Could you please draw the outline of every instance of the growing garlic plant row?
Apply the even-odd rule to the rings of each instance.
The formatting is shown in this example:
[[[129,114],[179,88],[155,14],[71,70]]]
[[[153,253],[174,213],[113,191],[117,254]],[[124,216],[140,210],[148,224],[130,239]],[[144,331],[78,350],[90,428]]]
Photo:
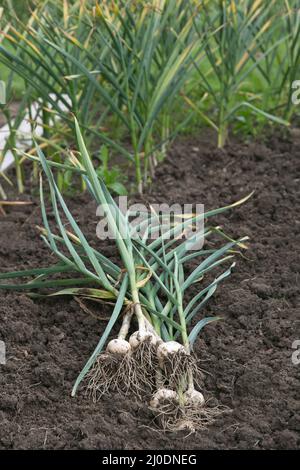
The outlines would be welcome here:
[[[134,167],[137,187],[140,192],[153,179],[157,162],[164,158],[168,143],[183,129],[188,132],[200,124],[211,127],[216,137],[216,144],[222,148],[228,141],[229,131],[233,127],[249,134],[260,130],[261,126],[271,122],[287,126],[298,111],[292,100],[293,85],[299,78],[300,56],[300,13],[298,0],[233,0],[229,1],[209,0],[179,0],[123,1],[65,0],[61,3],[54,0],[32,1],[33,9],[27,12],[27,21],[17,18],[11,0],[3,0],[6,8],[0,9],[0,62],[10,73],[7,83],[8,102],[13,96],[15,79],[22,84],[23,92],[17,119],[13,119],[8,106],[3,109],[11,132],[6,151],[16,146],[15,138],[20,124],[33,102],[37,102],[43,133],[38,139],[49,159],[64,162],[69,158],[65,143],[73,143],[73,121],[70,114],[74,113],[80,123],[88,148],[96,153],[103,144],[108,153],[123,158],[125,163]],[[23,192],[22,160],[14,153],[19,191]],[[60,175],[61,187],[70,187],[71,180]],[[120,187],[114,183],[114,191],[120,191]],[[29,123],[34,130],[35,122],[30,119]],[[111,182],[108,176],[106,183],[110,186]]]
[[[16,284],[0,284],[3,289],[27,289],[33,297],[68,295],[114,303],[113,311],[99,342],[79,374],[72,391],[74,397],[81,382],[94,400],[114,391],[131,395],[136,395],[148,403],[165,429],[197,428],[209,422],[218,411],[205,406],[205,392],[198,384],[200,374],[196,358],[192,352],[193,346],[203,327],[221,318],[215,316],[207,317],[200,314],[220,283],[231,274],[234,247],[245,248],[245,237],[234,241],[218,227],[209,224],[210,218],[243,203],[249,196],[229,206],[208,211],[203,215],[192,214],[179,223],[174,222],[168,231],[153,240],[151,236],[152,231],[164,225],[163,215],[156,214],[156,226],[147,226],[147,221],[143,220],[135,228],[135,237],[126,216],[120,210],[94,168],[86,147],[77,121],[74,121],[80,157],[72,156],[73,171],[81,174],[91,195],[103,209],[119,253],[119,262],[115,263],[91,246],[72,215],[57,185],[51,168],[58,165],[45,157],[41,149],[37,147],[38,160],[48,183],[55,223],[52,228],[45,206],[43,177],[40,181],[40,198],[43,226],[39,228],[43,240],[59,261],[53,266],[0,274],[0,279],[30,277],[29,281]],[[189,238],[183,239],[177,236],[186,228],[194,225],[203,216],[206,223],[203,233],[193,232]],[[200,236],[205,238],[203,248],[190,251],[190,247],[198,241]],[[185,301],[186,295],[192,286],[200,286],[199,292]],[[203,280],[216,270],[217,274],[213,280],[205,285]],[[198,261],[197,266],[187,272],[186,267],[191,260]],[[67,230],[61,214],[67,219],[69,230]],[[53,279],[51,275],[61,273],[61,277]],[[216,237],[225,243],[217,246]],[[49,288],[56,288],[55,292],[44,292]],[[208,238],[211,242],[208,249],[206,242]],[[119,323],[119,334],[114,333]]]

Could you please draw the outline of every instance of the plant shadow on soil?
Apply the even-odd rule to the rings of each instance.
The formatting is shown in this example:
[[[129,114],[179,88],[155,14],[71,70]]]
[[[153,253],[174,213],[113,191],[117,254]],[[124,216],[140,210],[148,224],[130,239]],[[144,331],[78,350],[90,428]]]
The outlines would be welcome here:
[[[246,259],[239,256],[232,276],[221,285],[204,313],[220,315],[226,320],[206,328],[197,342],[195,351],[205,372],[203,392],[212,405],[221,404],[231,409],[206,430],[196,432],[185,439],[180,435],[163,433],[153,429],[152,415],[145,404],[118,396],[104,397],[96,404],[89,401],[81,390],[74,399],[69,395],[76,376],[96,345],[111,307],[98,304],[88,304],[91,314],[83,311],[74,299],[61,298],[55,300],[33,301],[24,294],[0,291],[0,339],[6,342],[8,364],[0,366],[0,449],[153,449],[291,449],[300,447],[299,380],[299,366],[292,365],[292,341],[300,338],[297,299],[300,261],[299,246],[299,176],[300,134],[287,137],[272,136],[260,142],[242,143],[234,141],[222,151],[215,148],[208,133],[197,138],[180,140],[172,147],[166,160],[159,167],[151,192],[145,199],[151,202],[182,203],[204,203],[207,209],[218,207],[239,199],[255,189],[255,194],[246,204],[215,219],[232,236],[249,235],[251,239]],[[10,270],[43,265],[55,261],[38,235],[34,225],[41,223],[38,199],[33,197],[34,205],[10,208],[0,220],[0,270]],[[80,225],[94,242],[98,243],[95,233],[96,219],[94,202],[85,194],[68,199],[68,204]],[[113,255],[113,248],[107,242],[102,248],[106,255]],[[11,198],[18,197],[11,191]],[[31,198],[27,193],[22,199]]]

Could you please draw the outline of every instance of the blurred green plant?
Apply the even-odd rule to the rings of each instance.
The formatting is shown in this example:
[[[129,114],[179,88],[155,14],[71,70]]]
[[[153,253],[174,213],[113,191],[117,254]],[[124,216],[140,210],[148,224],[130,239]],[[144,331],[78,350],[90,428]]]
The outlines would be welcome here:
[[[106,145],[102,145],[99,154],[98,159],[100,160],[101,164],[97,166],[96,172],[99,177],[103,180],[108,189],[119,195],[127,195],[127,190],[122,181],[125,182],[125,177],[120,168],[115,165],[110,168],[109,165],[110,158],[109,157],[109,150]]]
[[[298,110],[291,102],[292,85],[300,68],[300,9],[297,0],[282,0],[266,2],[262,0],[213,0],[200,2],[193,0],[156,0],[149,2],[66,0],[59,2],[52,0],[35,1],[23,3],[22,16],[16,17],[17,2],[7,2],[11,6],[2,14],[0,40],[0,64],[10,70],[8,92],[10,100],[16,88],[16,76],[22,85],[22,103],[17,120],[13,120],[8,106],[4,114],[11,130],[11,136],[5,149],[13,149],[18,138],[18,126],[34,101],[37,105],[43,131],[36,137],[48,158],[63,159],[66,154],[66,147],[72,147],[74,130],[72,113],[77,117],[89,150],[95,159],[101,143],[107,149],[109,159],[122,157],[126,164],[134,168],[137,186],[140,192],[154,177],[156,164],[165,157],[169,144],[180,131],[188,132],[196,128],[199,123],[211,126],[217,132],[219,148],[225,145],[230,127],[254,133],[253,126],[259,122],[256,132],[269,122],[287,126]],[[98,172],[119,191],[123,191],[118,180],[121,174],[112,169],[106,160],[100,159]],[[15,153],[18,187],[21,192],[24,186],[21,164]],[[57,167],[60,188],[69,188],[73,178],[60,175]],[[36,130],[36,118],[29,118],[32,130]]]
[[[272,114],[254,104],[261,97],[252,89],[252,83],[256,74],[261,73],[271,88],[270,77],[263,68],[262,63],[268,63],[270,54],[278,52],[278,48],[287,37],[278,37],[279,22],[276,21],[277,15],[274,11],[274,0],[267,3],[262,0],[251,1],[245,0],[240,1],[232,0],[230,2],[220,1],[203,2],[201,21],[197,16],[194,21],[194,26],[200,38],[206,40],[202,61],[199,66],[195,61],[196,76],[190,81],[189,86],[198,89],[196,96],[199,105],[188,96],[184,96],[186,101],[202,118],[210,126],[218,133],[218,147],[223,147],[227,140],[229,125],[243,110],[247,109],[248,113],[244,113],[244,119],[249,119],[249,112],[262,116],[267,121],[272,121],[279,124],[288,125],[287,121],[278,116]],[[208,99],[210,111],[213,105],[214,113],[208,112],[201,106]],[[207,40],[212,29],[217,29],[216,33]],[[270,45],[268,39],[273,38]]]
[[[26,24],[19,20],[18,28],[11,22],[2,35],[14,48],[14,53],[2,43],[0,47],[0,61],[25,80],[26,88],[31,86],[30,100],[39,100],[43,117],[44,137],[48,140],[50,127],[56,115],[72,128],[71,112],[75,114],[80,122],[88,144],[97,138],[115,152],[134,163],[137,183],[140,193],[153,172],[156,160],[156,152],[165,152],[165,145],[171,135],[169,130],[172,100],[176,96],[187,77],[192,55],[201,46],[193,40],[192,19],[186,13],[184,0],[156,0],[151,4],[120,2],[103,2],[91,8],[91,2],[64,2],[63,7],[55,2],[48,0],[34,10]],[[114,129],[120,127],[124,129],[123,136],[130,141],[129,149],[115,136]],[[174,121],[172,136],[179,129]]]

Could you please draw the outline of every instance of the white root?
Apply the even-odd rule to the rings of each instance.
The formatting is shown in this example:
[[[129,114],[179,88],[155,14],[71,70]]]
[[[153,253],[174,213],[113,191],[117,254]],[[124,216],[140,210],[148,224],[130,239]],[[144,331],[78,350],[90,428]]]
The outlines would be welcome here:
[[[106,349],[107,352],[118,356],[124,356],[131,351],[131,347],[128,341],[118,338],[120,339],[114,339],[109,342]]]
[[[179,402],[179,398],[178,394],[174,391],[166,388],[161,388],[153,395],[151,400],[150,403],[151,408],[157,409],[159,410],[164,405],[169,403],[173,403],[175,404]]]

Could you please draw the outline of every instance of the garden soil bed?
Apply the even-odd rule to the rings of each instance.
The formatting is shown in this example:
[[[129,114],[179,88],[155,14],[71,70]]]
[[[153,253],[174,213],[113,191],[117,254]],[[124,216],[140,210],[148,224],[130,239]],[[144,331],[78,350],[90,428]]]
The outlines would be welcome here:
[[[173,146],[165,162],[158,167],[156,180],[146,200],[170,203],[204,203],[207,210],[236,201],[254,190],[253,198],[241,207],[214,220],[233,236],[249,235],[251,239],[245,259],[237,255],[237,265],[231,277],[220,286],[205,313],[224,316],[224,321],[206,327],[196,345],[195,351],[205,372],[203,393],[211,399],[211,404],[223,404],[231,410],[220,417],[209,429],[194,433],[187,438],[181,435],[165,434],[154,429],[151,414],[146,405],[114,395],[94,404],[80,391],[77,397],[71,399],[70,392],[76,376],[96,344],[104,326],[104,319],[109,315],[110,307],[88,304],[91,314],[83,311],[74,299],[34,301],[22,293],[0,291],[0,340],[6,341],[7,363],[0,366],[0,449],[9,449],[292,449],[300,447],[299,377],[300,366],[292,363],[292,342],[300,338],[297,296],[299,290],[300,242],[299,182],[300,142],[299,135],[266,138],[264,142],[241,143],[233,141],[223,152],[214,148],[209,133],[198,138],[182,139]],[[6,209],[8,215],[0,217],[0,270],[46,265],[54,259],[36,232],[35,225],[41,223],[38,198],[25,194],[22,199],[33,199],[33,205]],[[90,238],[97,244],[95,206],[86,194],[67,199],[72,212]],[[103,248],[106,255],[113,254],[108,243]]]

